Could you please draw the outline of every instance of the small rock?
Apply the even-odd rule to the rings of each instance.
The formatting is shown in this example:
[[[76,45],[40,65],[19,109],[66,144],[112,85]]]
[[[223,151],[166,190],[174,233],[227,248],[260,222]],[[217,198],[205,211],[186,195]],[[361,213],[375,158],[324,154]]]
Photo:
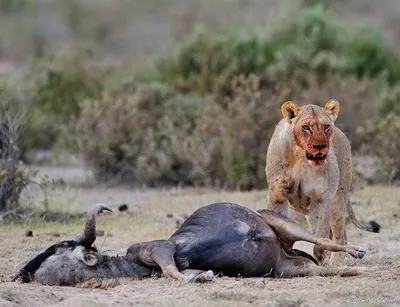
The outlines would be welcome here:
[[[265,288],[265,284],[263,280],[260,280],[256,281],[254,285],[258,288],[261,289]]]
[[[27,230],[25,233],[25,236],[28,237],[33,237],[33,232],[31,230]]]
[[[118,209],[119,209],[120,212],[128,211],[128,205],[127,204],[124,204],[120,205]]]
[[[168,213],[166,216],[169,218],[172,218],[173,216],[173,214],[172,213]]]

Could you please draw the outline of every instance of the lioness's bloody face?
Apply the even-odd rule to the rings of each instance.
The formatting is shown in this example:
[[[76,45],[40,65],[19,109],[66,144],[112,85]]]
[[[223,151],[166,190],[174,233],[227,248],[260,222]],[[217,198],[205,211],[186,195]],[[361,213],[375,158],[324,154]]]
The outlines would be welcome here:
[[[301,120],[301,124],[293,128],[293,134],[296,144],[300,147],[305,150],[306,158],[310,161],[312,165],[318,166],[323,164],[326,158],[330,148],[330,138],[332,133],[331,124],[327,121],[323,119],[319,118],[315,118],[311,116],[307,116],[306,120]]]
[[[320,166],[324,164],[330,148],[330,143],[334,122],[337,117],[339,106],[338,102],[335,100],[330,100],[324,108],[313,105],[309,105],[299,108],[294,102],[286,102],[282,107],[282,113],[291,125],[293,138],[296,145],[303,149],[306,157],[312,166]]]

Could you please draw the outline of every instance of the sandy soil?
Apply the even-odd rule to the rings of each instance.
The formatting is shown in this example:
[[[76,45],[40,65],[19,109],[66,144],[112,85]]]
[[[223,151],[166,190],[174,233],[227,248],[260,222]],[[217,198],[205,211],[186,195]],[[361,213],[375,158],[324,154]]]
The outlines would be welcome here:
[[[400,188],[375,186],[367,188],[358,192],[351,198],[358,202],[354,209],[361,220],[375,219],[383,226],[380,234],[366,233],[348,224],[348,236],[350,244],[368,245],[370,249],[364,259],[356,261],[347,257],[346,264],[352,266],[363,266],[368,268],[367,274],[357,277],[344,278],[338,277],[313,277],[276,280],[265,278],[256,278],[246,279],[221,277],[208,284],[186,284],[164,278],[135,281],[124,281],[121,286],[108,290],[81,289],[68,287],[52,287],[33,284],[21,284],[9,282],[11,276],[27,261],[48,246],[64,239],[70,239],[83,229],[83,219],[68,224],[46,223],[36,220],[22,224],[0,225],[0,306],[129,306],[133,305],[170,306],[336,306],[391,306],[400,305],[400,225],[397,220],[400,215]],[[95,187],[87,183],[88,177],[82,173],[82,169],[72,169],[42,168],[43,172],[50,174],[53,178],[64,177],[66,185],[50,193],[50,208],[68,211],[86,211],[98,202],[108,203],[116,212],[98,220],[98,229],[104,230],[105,235],[96,239],[97,247],[112,254],[121,253],[132,243],[145,240],[166,238],[172,234],[184,214],[189,214],[201,206],[212,202],[225,200],[239,203],[255,209],[264,207],[266,191],[251,192],[245,193],[196,189],[143,190],[139,189]],[[312,250],[312,245],[300,242],[295,246],[309,252]],[[129,207],[129,212],[118,212],[117,207],[125,202]],[[39,192],[35,197],[35,206],[41,206],[42,196]],[[24,237],[27,230],[33,230],[33,237]],[[166,216],[170,213],[174,214],[172,218]]]

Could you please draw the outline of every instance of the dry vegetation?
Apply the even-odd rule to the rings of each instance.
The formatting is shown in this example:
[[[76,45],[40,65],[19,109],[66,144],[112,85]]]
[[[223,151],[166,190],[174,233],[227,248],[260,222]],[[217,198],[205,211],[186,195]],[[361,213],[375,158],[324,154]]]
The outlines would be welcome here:
[[[398,287],[400,280],[400,226],[397,221],[400,214],[400,189],[391,187],[376,186],[364,189],[356,193],[351,200],[356,201],[355,209],[359,217],[364,221],[374,218],[382,224],[381,234],[368,233],[357,229],[352,225],[347,225],[349,243],[366,244],[371,248],[365,258],[359,261],[347,258],[345,264],[364,266],[369,270],[364,276],[347,278],[333,277],[326,278],[320,277],[298,278],[287,280],[277,280],[257,278],[245,279],[219,278],[213,283],[202,285],[183,284],[177,281],[162,279],[135,281],[124,281],[123,285],[111,290],[97,290],[17,284],[8,282],[11,275],[30,258],[50,245],[64,239],[69,239],[82,230],[84,220],[80,219],[67,224],[45,223],[37,220],[27,221],[22,224],[0,225],[0,306],[128,306],[137,304],[144,305],[175,306],[241,306],[245,305],[266,306],[358,306],[365,302],[376,303],[371,305],[392,305],[399,304],[400,298]],[[77,187],[87,180],[81,170],[50,168],[41,169],[56,178],[61,174],[65,175],[66,187],[56,189],[50,196],[51,209],[59,208],[63,211],[86,211],[95,203],[101,201],[111,205],[115,210],[114,214],[99,218],[98,229],[105,232],[104,236],[98,237],[96,244],[102,251],[115,254],[122,253],[131,244],[137,241],[165,238],[171,235],[176,228],[176,221],[180,215],[191,212],[203,205],[216,201],[233,201],[254,208],[262,208],[265,204],[265,191],[251,192],[233,192],[199,189],[135,190],[125,188]],[[129,212],[118,212],[117,207],[125,202],[129,207]],[[312,245],[299,243],[299,247],[310,252]],[[33,230],[33,237],[25,237],[26,230]],[[167,217],[167,213],[172,213],[174,218]],[[40,205],[41,198],[36,198]]]
[[[106,0],[96,1],[0,0],[0,60],[24,66],[24,74],[14,78],[13,72],[5,73],[4,82],[0,82],[0,106],[8,95],[25,115],[17,142],[23,162],[29,161],[29,152],[36,150],[67,150],[82,154],[87,166],[91,167],[100,182],[126,182],[153,187],[181,185],[218,187],[247,190],[264,187],[264,157],[273,128],[280,117],[279,107],[286,100],[293,100],[301,104],[310,103],[323,104],[330,98],[339,99],[341,112],[337,125],[348,135],[355,151],[366,145],[366,153],[380,157],[382,175],[379,183],[390,181],[399,168],[396,145],[389,151],[373,151],[377,147],[384,147],[393,138],[388,133],[398,136],[398,129],[375,129],[380,122],[386,128],[384,117],[398,115],[396,104],[399,98],[400,60],[395,44],[391,43],[388,26],[383,23],[383,8],[389,18],[397,9],[395,2],[389,1],[382,7],[341,0],[251,1],[193,1],[169,0],[158,6],[155,0],[120,1],[117,6]],[[152,64],[139,71],[130,56],[143,57]],[[363,129],[376,144],[365,141],[356,133],[370,121],[373,128]],[[346,6],[353,14],[354,20],[337,14]],[[361,16],[378,18],[363,19],[363,26],[352,26]],[[20,58],[33,60],[29,64]],[[274,11],[282,5],[282,11]]]
[[[400,5],[398,0],[264,0],[143,0],[114,2],[107,0],[0,0],[0,105],[8,100],[26,115],[18,145],[25,161],[33,161],[28,157],[32,149],[53,150],[51,162],[66,167],[40,165],[40,174],[48,174],[51,179],[63,179],[47,196],[37,185],[22,188],[19,209],[27,207],[44,210],[43,214],[21,221],[0,224],[0,306],[120,306],[143,305],[176,306],[320,306],[399,305],[400,263],[400,188],[392,186],[368,186],[352,195],[357,215],[363,221],[375,219],[383,226],[380,234],[366,233],[348,224],[348,242],[371,247],[365,258],[359,261],[347,258],[345,264],[366,266],[369,272],[358,278],[314,277],[285,280],[219,278],[213,283],[201,285],[185,284],[164,278],[139,281],[124,281],[123,285],[108,291],[9,283],[10,277],[29,259],[52,244],[72,237],[84,228],[82,214],[98,202],[103,202],[115,209],[115,214],[99,219],[98,228],[106,233],[95,242],[104,252],[121,253],[133,242],[170,237],[183,216],[206,204],[217,201],[233,201],[255,209],[265,207],[264,157],[272,129],[280,117],[279,108],[284,99],[292,99],[302,103],[323,103],[333,95],[342,103],[338,124],[349,136],[356,150],[368,144],[366,152],[380,158],[379,170],[386,171],[382,182],[388,182],[388,171],[400,169],[399,144],[392,140],[399,139],[400,59]],[[276,24],[265,26],[276,14],[275,8],[289,4],[294,5],[288,22],[277,19]],[[361,160],[357,171],[367,177],[368,182],[377,182],[378,177],[368,158]],[[131,180],[137,187],[106,185],[104,178],[110,174]],[[82,165],[71,165],[66,150],[71,148],[83,155],[90,172]],[[322,10],[299,11],[297,7],[323,3],[331,15]],[[350,26],[359,24],[379,27],[382,37],[371,29],[357,32]],[[215,188],[160,188],[164,184],[211,186]],[[151,55],[161,53],[151,67],[143,65]],[[129,205],[129,212],[117,212],[120,204]],[[200,31],[192,33],[199,22],[207,26]],[[238,188],[250,190],[255,187],[263,189],[244,192],[234,191]],[[312,247],[305,243],[298,246],[310,252]],[[155,189],[138,188],[140,184],[159,187]],[[389,38],[394,47],[385,44],[382,38]],[[231,192],[214,187],[230,187]],[[27,231],[33,231],[33,237],[26,237]]]

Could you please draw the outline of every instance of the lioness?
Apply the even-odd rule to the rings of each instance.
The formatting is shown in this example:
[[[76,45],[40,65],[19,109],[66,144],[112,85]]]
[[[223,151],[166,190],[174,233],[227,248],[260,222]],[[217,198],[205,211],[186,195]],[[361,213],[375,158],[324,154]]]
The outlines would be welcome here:
[[[330,238],[337,244],[346,244],[345,223],[346,206],[351,219],[356,226],[366,231],[379,232],[380,227],[375,221],[371,221],[366,225],[361,224],[355,216],[348,196],[352,178],[351,146],[343,132],[333,125],[339,114],[339,103],[335,100],[329,100],[324,108],[314,105],[307,105],[300,108],[295,102],[287,101],[282,105],[281,110],[283,117],[275,129],[269,145],[266,157],[266,173],[269,190],[267,198],[267,208],[271,210],[287,216],[288,204],[292,209],[305,215],[312,228],[312,232],[319,237]],[[314,250],[314,256],[321,265],[327,263],[328,254],[315,245]],[[332,266],[342,265],[344,253],[332,253],[330,260]]]

